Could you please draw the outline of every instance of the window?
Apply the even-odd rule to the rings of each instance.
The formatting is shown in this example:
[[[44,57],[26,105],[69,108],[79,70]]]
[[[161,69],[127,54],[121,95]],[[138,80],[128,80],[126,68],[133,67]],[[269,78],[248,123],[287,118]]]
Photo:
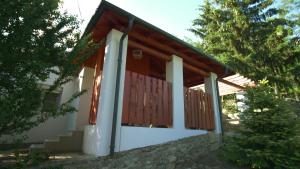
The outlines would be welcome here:
[[[43,103],[42,111],[45,112],[55,111],[58,107],[60,102],[61,93],[57,93],[51,92],[53,93],[46,93],[44,98]]]

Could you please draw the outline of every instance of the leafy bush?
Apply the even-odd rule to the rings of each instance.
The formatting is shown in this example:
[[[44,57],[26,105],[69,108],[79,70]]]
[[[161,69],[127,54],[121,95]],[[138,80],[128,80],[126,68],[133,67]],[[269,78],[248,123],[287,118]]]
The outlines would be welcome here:
[[[232,162],[245,166],[250,166],[251,168],[280,169],[299,169],[300,163],[300,131],[299,118],[296,111],[290,103],[278,97],[273,93],[272,89],[265,84],[261,84],[255,88],[251,88],[247,89],[246,99],[246,104],[248,107],[240,116],[243,129],[239,131],[236,135],[228,138],[223,148],[224,158]]]
[[[238,113],[237,104],[236,105],[237,100],[236,98],[236,94],[232,94],[228,95],[222,96],[223,97],[222,100],[222,107],[223,113],[227,115],[229,114],[233,114]]]

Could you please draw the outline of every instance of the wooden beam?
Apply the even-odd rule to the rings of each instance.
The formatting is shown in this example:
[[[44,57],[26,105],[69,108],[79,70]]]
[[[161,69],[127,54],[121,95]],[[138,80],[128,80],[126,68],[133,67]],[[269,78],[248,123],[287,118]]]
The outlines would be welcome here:
[[[197,76],[195,77],[191,77],[187,78],[187,82],[190,83],[194,83],[192,84],[197,83],[198,83],[199,86],[202,82],[203,84],[203,81],[205,77],[206,76]]]
[[[130,36],[136,39],[152,45],[157,48],[163,51],[177,55],[183,58],[183,60],[189,62],[191,64],[195,65],[195,66],[203,68],[209,71],[212,71],[212,68],[207,65],[203,63],[198,61],[199,60],[194,59],[189,56],[188,56],[181,52],[179,52],[173,48],[166,45],[164,45],[158,41],[148,38],[134,31],[131,31],[129,34],[129,38]]]
[[[183,67],[191,71],[193,71],[193,72],[205,77],[208,77],[209,75],[209,73],[205,71],[193,66],[186,63],[183,63]]]
[[[224,79],[220,79],[222,78],[219,79],[217,80],[225,84],[235,87],[239,89],[245,90],[245,87],[241,86],[231,82]]]
[[[150,75],[156,77],[160,78],[161,79],[165,79],[166,78],[165,74],[161,74],[157,72],[150,72]]]
[[[134,48],[138,48],[142,50],[143,52],[148,53],[154,56],[159,58],[160,59],[167,61],[171,61],[171,56],[167,55],[152,49],[151,48],[136,42],[129,39],[128,41],[128,45]]]
[[[245,77],[241,76],[234,77],[230,76],[228,77],[224,77],[225,80],[233,82],[240,81],[241,79],[245,79]],[[233,76],[235,76],[234,74]]]
[[[165,54],[155,50],[151,48],[141,44],[129,39],[128,41],[128,45],[132,47],[141,49],[144,52],[151,54],[151,55],[163,60],[167,61],[171,61],[171,56]],[[183,67],[191,71],[200,75],[201,76],[208,77],[209,75],[209,73],[201,69],[189,64],[183,62]]]

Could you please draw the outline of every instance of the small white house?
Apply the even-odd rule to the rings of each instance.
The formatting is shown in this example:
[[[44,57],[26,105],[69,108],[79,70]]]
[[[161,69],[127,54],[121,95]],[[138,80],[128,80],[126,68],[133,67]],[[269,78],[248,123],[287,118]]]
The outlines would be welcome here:
[[[85,30],[85,34],[91,33],[94,40],[102,44],[96,54],[92,56],[82,65],[82,69],[77,78],[64,86],[59,91],[62,102],[77,91],[86,90],[88,91],[72,103],[79,111],[55,119],[51,119],[28,132],[29,138],[28,142],[42,142],[47,139],[43,145],[51,151],[70,151],[75,150],[98,156],[104,156],[116,152],[163,143],[185,137],[206,134],[209,130],[221,135],[220,108],[218,96],[217,80],[233,74],[228,68],[187,43],[117,7],[103,0]],[[191,89],[192,86],[204,84],[205,91]],[[59,135],[59,139],[54,139]]]

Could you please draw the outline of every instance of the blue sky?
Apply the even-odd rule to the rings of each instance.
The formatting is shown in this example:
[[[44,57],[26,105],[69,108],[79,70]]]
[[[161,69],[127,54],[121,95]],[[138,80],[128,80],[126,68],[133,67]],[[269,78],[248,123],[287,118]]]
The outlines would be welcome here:
[[[198,14],[197,8],[199,8],[201,1],[197,0],[106,0],[109,2],[127,11],[148,22],[174,35],[183,40],[186,37],[195,40],[195,36],[190,32],[187,29],[191,27],[192,20],[196,18]],[[84,21],[81,26],[81,30],[83,30],[98,6],[102,0],[64,0],[63,9],[68,11],[70,13],[76,15]]]

